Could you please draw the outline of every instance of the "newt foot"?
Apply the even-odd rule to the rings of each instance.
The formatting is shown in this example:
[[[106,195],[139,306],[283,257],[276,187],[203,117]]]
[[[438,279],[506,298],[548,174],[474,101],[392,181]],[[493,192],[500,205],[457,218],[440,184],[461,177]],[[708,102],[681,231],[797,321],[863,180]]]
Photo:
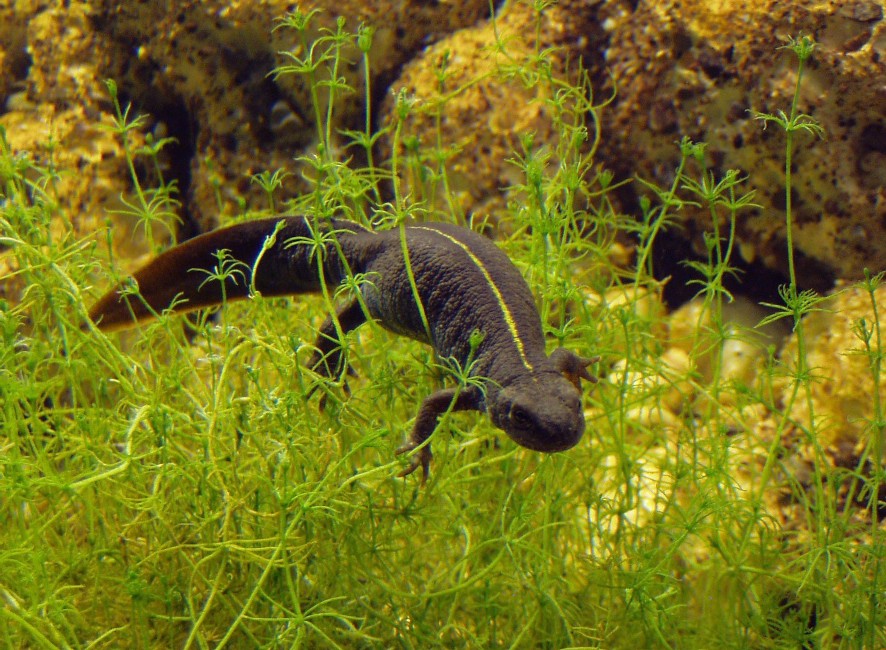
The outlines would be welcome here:
[[[412,441],[408,441],[397,449],[395,453],[398,456],[415,452],[411,457],[410,464],[399,473],[398,477],[405,477],[415,472],[420,467],[422,471],[421,486],[425,484],[429,475],[429,467],[433,456],[429,444],[421,445]]]

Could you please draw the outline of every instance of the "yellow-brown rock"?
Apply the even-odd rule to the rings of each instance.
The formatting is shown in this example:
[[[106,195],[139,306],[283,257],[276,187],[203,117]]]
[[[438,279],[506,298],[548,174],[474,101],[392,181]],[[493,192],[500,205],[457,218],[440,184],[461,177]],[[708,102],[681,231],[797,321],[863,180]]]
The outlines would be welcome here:
[[[560,138],[555,111],[550,102],[557,90],[556,84],[531,76],[544,70],[536,64],[542,51],[552,76],[576,82],[581,52],[600,30],[593,7],[598,1],[571,0],[551,5],[539,14],[530,2],[508,2],[494,19],[457,32],[428,48],[408,64],[392,88],[414,104],[403,122],[398,154],[406,156],[400,176],[404,183],[403,193],[430,202],[430,207],[461,217],[498,211],[509,197],[507,189],[527,181],[514,160],[524,153],[522,137],[532,135],[532,150],[556,151]],[[408,139],[418,140],[423,151],[443,150],[450,196],[431,195],[410,166]],[[393,127],[399,119],[395,96],[384,107],[386,123]],[[421,162],[439,174],[441,161],[426,159]],[[550,168],[559,164],[555,154],[546,162]],[[390,137],[386,139],[386,151],[394,146]]]
[[[764,209],[741,218],[738,229],[743,255],[763,261],[769,267],[785,270],[784,166],[786,134],[773,124],[765,130],[749,111],[789,112],[796,82],[797,59],[790,52],[778,49],[792,37],[808,34],[819,42],[802,83],[800,111],[811,114],[825,129],[824,141],[799,133],[794,154],[794,189],[795,245],[800,254],[801,285],[827,285],[822,270],[848,279],[861,277],[863,267],[886,269],[886,63],[886,25],[882,3],[871,0],[781,2],[774,0],[715,2],[695,0],[638,1],[633,9],[623,2],[605,23],[610,37],[605,60],[618,86],[618,99],[608,114],[604,153],[621,171],[668,185],[679,156],[674,143],[684,135],[709,144],[709,160],[715,169],[741,169]],[[700,234],[711,227],[706,211],[687,212],[688,233],[700,243]]]
[[[270,78],[271,69],[285,61],[279,51],[303,52],[297,33],[291,29],[277,29],[278,19],[297,7],[288,2],[184,2],[169,4],[105,2],[31,2],[24,0],[0,8],[0,103],[5,109],[0,124],[21,124],[23,108],[45,117],[48,111],[80,110],[80,128],[95,129],[112,114],[103,79],[116,80],[123,103],[132,102],[134,114],[150,114],[144,130],[176,140],[160,156],[161,169],[179,185],[182,220],[199,230],[216,224],[220,214],[267,207],[264,192],[249,179],[254,173],[281,168],[291,172],[280,193],[281,199],[296,195],[305,187],[294,159],[315,147],[317,132],[306,79],[293,76]],[[373,89],[381,96],[392,73],[420,46],[489,14],[489,4],[484,0],[456,3],[398,3],[319,0],[298,5],[302,11],[319,10],[306,37],[309,42],[344,18],[344,28],[353,31],[363,22],[375,30],[370,56]],[[332,129],[361,127],[364,113],[362,66],[354,46],[344,49],[340,75],[356,92],[337,105]],[[22,130],[14,141],[17,150],[36,151],[51,130],[48,123],[39,138],[29,139],[30,130]],[[128,183],[124,167],[116,180],[105,179],[105,184]]]
[[[9,74],[0,85],[7,90],[0,122],[11,151],[39,169],[56,170],[52,182],[42,188],[51,203],[57,205],[49,225],[51,240],[60,242],[65,232],[81,237],[96,232],[107,220],[114,224],[111,237],[116,254],[126,263],[147,252],[143,230],[136,231],[136,219],[117,213],[130,193],[129,170],[120,139],[111,132],[112,120],[111,106],[100,69],[102,60],[97,55],[96,37],[90,22],[88,3],[79,2],[50,5],[21,2],[1,13],[5,29],[0,29],[0,62]],[[15,256],[7,254],[0,259],[0,275],[14,279],[0,284],[0,294],[16,299],[18,290]],[[143,143],[143,134],[136,131],[129,134],[133,148]],[[39,174],[34,170],[29,176],[36,179]],[[13,233],[21,225],[13,223]]]
[[[837,291],[821,305],[821,310],[804,317],[803,326],[807,363],[811,374],[809,400],[804,385],[800,386],[790,414],[807,428],[815,417],[815,435],[822,448],[838,456],[857,455],[868,445],[875,449],[873,437],[886,435],[881,423],[876,425],[875,403],[878,395],[881,412],[886,404],[886,382],[883,375],[886,365],[880,360],[880,376],[875,376],[874,358],[886,332],[886,285],[879,286],[873,297],[856,284]],[[795,369],[798,352],[798,338],[793,335],[780,355],[789,368]],[[793,392],[793,378],[779,378],[780,399],[784,407],[790,404]],[[862,324],[870,334],[870,351],[861,336]],[[882,440],[880,449],[886,453],[886,440]],[[877,314],[873,313],[875,300]]]
[[[562,0],[537,13],[532,2],[503,3],[493,23],[487,2],[415,3],[316,0],[300,4],[303,11],[319,9],[306,40],[335,29],[338,15],[350,31],[364,23],[375,29],[370,62],[374,125],[395,123],[392,98],[380,118],[382,99],[402,89],[416,102],[402,133],[443,151],[450,185],[447,196],[432,196],[432,207],[460,216],[499,211],[506,202],[523,199],[502,189],[524,180],[513,160],[522,153],[521,137],[533,133],[533,149],[546,152],[548,168],[556,168],[561,137],[551,108],[552,88],[516,75],[517,67],[531,68],[537,52],[546,51],[553,75],[569,78],[581,62],[590,72],[596,99],[606,97],[613,78],[619,94],[600,114],[604,134],[596,158],[623,178],[639,176],[666,185],[679,157],[674,142],[684,135],[710,143],[708,159],[715,170],[742,169],[763,210],[741,214],[737,228],[740,255],[778,269],[786,268],[783,183],[784,137],[773,124],[765,132],[748,111],[788,111],[796,79],[796,63],[789,52],[777,49],[791,36],[808,33],[820,43],[807,68],[800,105],[825,127],[825,140],[798,134],[794,169],[795,242],[801,286],[829,285],[832,277],[857,278],[865,265],[875,271],[886,267],[886,132],[883,109],[886,104],[886,33],[883,5],[875,0],[781,3],[771,0],[732,2]],[[306,81],[296,76],[268,77],[270,70],[286,61],[279,51],[303,54],[304,45],[292,29],[273,29],[292,4],[278,0],[260,3],[191,0],[168,6],[151,3],[18,1],[0,6],[0,118],[17,150],[37,153],[53,128],[94,132],[113,115],[102,80],[113,77],[134,112],[151,114],[145,131],[177,140],[160,156],[161,170],[177,184],[182,205],[178,217],[195,229],[206,229],[222,215],[267,206],[263,190],[249,180],[258,171],[281,169],[289,172],[278,199],[296,197],[305,187],[296,158],[314,152],[318,137]],[[111,196],[130,191],[127,167],[110,164],[106,153],[100,186],[122,190],[85,192],[70,199],[77,214],[96,214]],[[333,147],[345,145],[336,128],[363,128],[364,105],[358,93],[342,98],[332,119]],[[688,237],[699,244],[702,232],[711,230],[707,211],[687,208],[680,212]],[[350,86],[363,89],[360,53],[346,46],[341,77]],[[423,196],[401,156],[402,191]],[[443,60],[449,62],[442,83],[437,75]],[[354,147],[340,156],[360,155]]]

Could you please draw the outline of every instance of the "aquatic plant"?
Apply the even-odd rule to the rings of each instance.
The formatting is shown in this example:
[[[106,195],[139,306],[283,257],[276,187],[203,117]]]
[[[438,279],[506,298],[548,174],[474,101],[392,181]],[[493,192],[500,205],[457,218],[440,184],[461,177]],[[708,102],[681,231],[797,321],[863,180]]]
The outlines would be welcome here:
[[[739,328],[727,312],[733,299],[723,280],[735,272],[735,224],[753,204],[753,191],[736,171],[716,177],[706,164],[704,144],[683,140],[672,183],[664,189],[640,180],[639,215],[619,214],[610,195],[620,183],[594,160],[607,104],[593,99],[588,78],[579,70],[559,77],[537,40],[532,56],[512,58],[494,74],[543,87],[560,139],[544,146],[526,132],[509,160],[519,176],[497,221],[500,243],[534,285],[551,341],[587,355],[599,354],[606,375],[588,399],[587,441],[568,453],[546,456],[517,448],[476,415],[451,413],[434,438],[436,460],[427,486],[395,477],[405,462],[393,456],[420,398],[431,390],[441,367],[428,350],[371,325],[349,339],[350,387],[320,382],[305,367],[314,330],[337,297],[334,286],[317,299],[257,299],[229,305],[217,321],[202,313],[187,324],[166,314],[132,334],[106,336],[88,325],[85,308],[120,272],[107,232],[87,239],[73,234],[52,191],[56,170],[10,148],[0,129],[0,239],[9,269],[3,281],[22,290],[16,300],[0,301],[0,595],[0,639],[9,647],[708,647],[877,647],[885,645],[882,495],[884,414],[881,393],[875,389],[866,445],[856,464],[839,476],[818,440],[824,427],[808,397],[817,373],[805,360],[804,316],[825,307],[821,297],[802,292],[794,270],[765,324],[786,316],[797,336],[796,355],[780,359],[771,348],[754,375],[737,374],[728,351],[735,340],[759,348],[753,328]],[[314,190],[291,202],[278,197],[283,169],[254,176],[267,198],[267,212],[309,210],[394,228],[413,217],[461,217],[446,166],[452,152],[439,127],[430,147],[407,128],[410,111],[438,115],[460,89],[444,91],[447,63],[439,65],[440,95],[429,101],[399,93],[390,125],[372,131],[370,74],[361,90],[340,83],[338,72],[350,50],[368,72],[372,29],[348,32],[342,22],[307,41],[312,14],[294,13],[279,24],[305,35],[301,55],[290,55],[274,73],[308,78],[317,130],[315,150],[305,154]],[[705,260],[688,262],[699,297],[687,342],[678,345],[662,303],[651,250],[689,204],[711,214]],[[177,206],[174,187],[153,163],[163,141],[130,147],[126,138],[143,124],[108,85],[133,187],[122,203],[154,242],[154,228],[168,229]],[[857,286],[871,302],[871,317],[857,322],[858,354],[867,359],[874,387],[882,387],[883,347],[876,295],[883,276],[871,273]],[[796,97],[789,114],[757,116],[786,130],[785,196],[790,197],[793,137],[818,128],[798,112]],[[367,113],[364,130],[335,133],[335,93],[363,93]],[[800,59],[798,89],[812,41],[791,42]],[[348,160],[340,143],[363,150],[365,167]],[[796,401],[810,402],[808,424],[793,415]],[[383,134],[393,142],[386,160],[375,145]],[[239,272],[220,259],[213,277]],[[796,431],[810,454],[797,463]],[[134,162],[156,172],[149,188]],[[326,397],[323,411],[311,394],[317,386]],[[635,245],[627,256],[618,248],[626,238]],[[493,47],[509,51],[504,36]]]

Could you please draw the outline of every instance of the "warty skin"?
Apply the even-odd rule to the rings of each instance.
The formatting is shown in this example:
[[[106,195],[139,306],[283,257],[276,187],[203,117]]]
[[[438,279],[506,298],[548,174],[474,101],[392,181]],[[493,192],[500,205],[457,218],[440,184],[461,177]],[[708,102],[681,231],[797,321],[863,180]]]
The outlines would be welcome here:
[[[371,231],[355,223],[338,219],[317,223],[302,216],[286,216],[241,223],[204,234],[167,250],[133,274],[140,295],[128,297],[122,286],[112,289],[90,309],[90,317],[102,330],[111,330],[136,324],[171,307],[175,312],[188,311],[248,297],[252,286],[264,297],[320,292],[324,284],[331,291],[349,277],[361,277],[359,298],[355,295],[337,310],[336,321],[329,317],[320,328],[310,366],[324,377],[340,377],[345,368],[338,332],[347,333],[372,318],[390,331],[430,344],[440,359],[453,361],[479,382],[439,390],[423,399],[409,438],[397,453],[415,452],[403,476],[421,467],[426,479],[432,457],[428,439],[445,411],[485,410],[494,424],[521,446],[541,452],[558,452],[577,445],[585,428],[580,379],[595,381],[586,368],[593,362],[561,347],[547,356],[540,316],[527,283],[508,257],[490,240],[466,228],[444,223],[423,223],[386,231]],[[218,251],[222,249],[246,271],[238,277],[208,281],[205,271],[219,266]]]

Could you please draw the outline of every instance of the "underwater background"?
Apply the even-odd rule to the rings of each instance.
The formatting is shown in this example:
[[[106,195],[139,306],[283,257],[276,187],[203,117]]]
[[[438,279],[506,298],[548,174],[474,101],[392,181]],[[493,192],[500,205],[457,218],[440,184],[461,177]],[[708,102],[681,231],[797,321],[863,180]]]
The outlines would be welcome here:
[[[8,0],[0,4],[0,644],[10,648],[499,647],[530,648],[885,648],[886,426],[881,314],[886,303],[886,23],[881,0],[814,2],[587,0],[484,2],[186,2],[144,3]],[[169,245],[223,225],[284,213],[346,218],[379,230],[417,221],[457,222],[493,238],[523,273],[535,296],[549,343],[594,359],[599,382],[584,391],[585,437],[576,448],[552,456],[521,449],[477,413],[452,413],[436,428],[430,480],[396,477],[408,461],[395,455],[425,395],[465,379],[427,348],[372,325],[347,338],[348,382],[326,382],[306,368],[315,334],[344,287],[314,298],[256,298],[186,318],[167,315],[126,333],[101,334],[85,315],[97,298]]]

